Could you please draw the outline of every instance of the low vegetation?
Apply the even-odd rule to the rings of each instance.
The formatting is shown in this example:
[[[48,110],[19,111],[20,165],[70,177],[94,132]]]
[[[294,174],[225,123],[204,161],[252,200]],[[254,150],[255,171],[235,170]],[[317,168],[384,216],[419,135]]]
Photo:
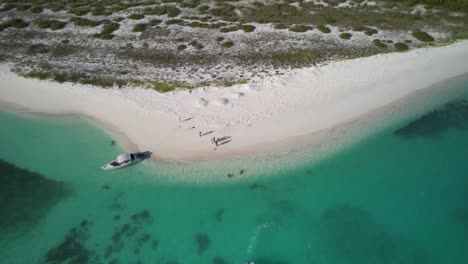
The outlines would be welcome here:
[[[398,42],[399,43],[395,43],[394,46],[395,47],[397,51],[402,52],[407,51],[409,50],[409,46],[408,45],[404,43]]]
[[[62,21],[51,19],[37,19],[35,23],[39,28],[44,29],[48,28],[52,30],[59,30],[64,28],[67,23]]]
[[[373,42],[373,44],[377,47],[381,49],[383,49],[387,48],[387,45],[380,40],[378,39],[374,39]]]
[[[0,24],[0,31],[3,31],[4,29],[12,27],[17,29],[21,29],[26,27],[30,24],[19,18],[12,18]]]
[[[425,32],[421,31],[416,31],[412,33],[413,37],[414,37],[420,41],[425,42],[434,42],[435,39],[432,36]]]
[[[317,29],[323,33],[331,33],[331,32],[330,28],[323,25],[319,25],[318,27],[317,25]]]
[[[339,35],[341,39],[347,40],[351,39],[352,35],[353,34],[349,33],[345,32],[346,33],[342,33]]]

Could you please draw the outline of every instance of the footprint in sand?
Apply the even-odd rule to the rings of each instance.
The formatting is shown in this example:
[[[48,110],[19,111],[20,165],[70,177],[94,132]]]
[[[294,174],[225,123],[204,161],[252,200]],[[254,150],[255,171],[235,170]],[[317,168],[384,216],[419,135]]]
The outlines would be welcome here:
[[[200,98],[198,104],[203,107],[207,107],[209,103],[209,101],[204,98]]]

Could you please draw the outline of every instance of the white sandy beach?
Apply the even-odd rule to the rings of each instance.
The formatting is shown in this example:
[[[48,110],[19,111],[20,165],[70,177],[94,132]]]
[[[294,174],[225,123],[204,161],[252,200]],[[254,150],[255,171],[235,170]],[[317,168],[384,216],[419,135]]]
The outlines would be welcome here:
[[[133,144],[123,144],[130,150],[151,150],[157,159],[170,160],[189,160],[208,159],[269,152],[294,147],[296,138],[326,130],[354,120],[439,82],[468,72],[468,41],[464,41],[443,47],[419,49],[405,53],[395,53],[330,63],[324,66],[293,70],[289,74],[254,81],[250,83],[227,88],[208,87],[191,91],[179,91],[163,94],[139,88],[104,89],[69,83],[60,84],[53,82],[22,78],[10,72],[10,65],[0,65],[0,101],[22,107],[32,112],[60,114],[82,114],[101,121],[128,138]],[[211,137],[231,137],[217,148],[210,141]],[[199,132],[206,133],[213,132],[199,138]]]

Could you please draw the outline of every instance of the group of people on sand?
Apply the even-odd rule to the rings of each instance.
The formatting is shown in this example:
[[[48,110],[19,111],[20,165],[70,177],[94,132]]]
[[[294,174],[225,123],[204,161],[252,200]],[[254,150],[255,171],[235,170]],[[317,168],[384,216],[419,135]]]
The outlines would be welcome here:
[[[219,146],[219,138],[212,137],[211,139],[211,143],[214,144],[216,144],[216,146]]]

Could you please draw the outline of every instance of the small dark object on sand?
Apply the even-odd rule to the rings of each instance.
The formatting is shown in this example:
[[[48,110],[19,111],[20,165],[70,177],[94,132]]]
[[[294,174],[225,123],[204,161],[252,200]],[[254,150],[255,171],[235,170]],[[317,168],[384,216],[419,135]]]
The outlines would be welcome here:
[[[245,169],[241,169],[240,172],[241,176],[246,170]]]
[[[232,178],[234,175],[230,173],[228,174],[227,175],[228,178]]]
[[[112,147],[113,146],[116,144],[115,140],[112,140],[111,143]]]

